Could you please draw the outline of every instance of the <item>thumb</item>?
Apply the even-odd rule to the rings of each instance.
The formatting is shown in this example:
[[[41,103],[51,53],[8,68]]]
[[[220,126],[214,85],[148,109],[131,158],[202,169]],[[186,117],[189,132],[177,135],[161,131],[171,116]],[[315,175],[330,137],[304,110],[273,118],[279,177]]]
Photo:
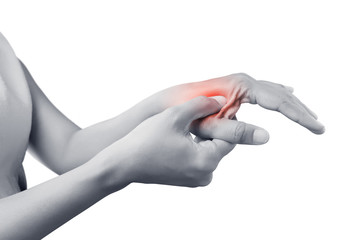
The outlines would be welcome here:
[[[220,139],[206,140],[202,140],[201,142],[201,138],[197,137],[199,146],[202,146],[202,149],[208,158],[208,161],[212,161],[214,166],[216,167],[222,158],[226,155],[233,150],[236,145],[237,144],[230,143]]]
[[[200,96],[175,107],[176,114],[178,114],[177,120],[181,127],[188,127],[192,121],[219,112],[222,107],[226,104],[226,98],[222,96],[217,96],[208,98],[204,96]]]
[[[216,118],[209,119],[205,118],[207,119],[195,121],[191,124],[190,131],[196,135],[200,136],[204,138],[220,139],[224,140],[228,142],[240,144],[249,144],[254,145],[265,144],[269,139],[269,133],[264,129],[254,125],[224,118],[220,119]]]
[[[226,141],[219,139],[214,139],[212,140],[207,142],[210,146],[210,144],[214,145],[212,146],[213,154],[217,154],[220,158],[219,160],[225,156],[226,155],[233,150],[236,145],[237,144],[230,143]],[[210,147],[209,145],[208,148]]]

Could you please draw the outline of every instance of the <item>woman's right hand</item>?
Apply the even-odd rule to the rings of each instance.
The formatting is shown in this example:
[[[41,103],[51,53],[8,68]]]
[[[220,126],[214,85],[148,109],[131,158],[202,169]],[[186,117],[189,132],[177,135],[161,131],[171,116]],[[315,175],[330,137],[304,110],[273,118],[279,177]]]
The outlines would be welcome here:
[[[106,167],[108,185],[116,191],[117,182],[124,178],[123,174],[125,173],[128,183],[134,182],[163,184],[192,187],[208,185],[211,181],[213,172],[221,159],[233,149],[235,145],[219,139],[207,140],[196,138],[193,140],[189,132],[190,125],[193,121],[207,116],[219,112],[226,102],[225,97],[219,97],[209,98],[202,96],[193,99],[180,105],[169,108],[162,112],[144,121],[125,137],[119,140],[99,154],[106,154],[105,161],[102,165]],[[241,134],[245,135],[249,133],[253,133],[256,129],[263,130],[252,125],[248,125]]]

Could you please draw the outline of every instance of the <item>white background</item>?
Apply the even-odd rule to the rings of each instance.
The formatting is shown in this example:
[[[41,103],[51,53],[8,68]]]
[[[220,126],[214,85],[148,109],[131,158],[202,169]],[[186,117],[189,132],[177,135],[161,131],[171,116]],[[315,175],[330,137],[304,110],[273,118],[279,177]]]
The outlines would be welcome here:
[[[54,104],[79,126],[84,127],[117,115],[145,97],[167,87],[180,83],[203,80],[239,72],[245,72],[257,79],[262,79],[293,86],[296,95],[319,115],[319,120],[325,124],[327,131],[323,136],[314,135],[277,113],[268,111],[252,105],[242,105],[238,119],[264,127],[271,133],[271,139],[266,146],[239,146],[223,160],[215,173],[213,183],[205,188],[190,189],[155,185],[134,184],[98,203],[51,234],[45,239],[290,239],[360,239],[360,229],[359,98],[360,37],[359,32],[360,10],[355,1],[66,1],[0,1],[0,30],[9,41],[17,54],[27,65],[37,82]],[[25,164],[30,187],[56,176],[27,154]]]

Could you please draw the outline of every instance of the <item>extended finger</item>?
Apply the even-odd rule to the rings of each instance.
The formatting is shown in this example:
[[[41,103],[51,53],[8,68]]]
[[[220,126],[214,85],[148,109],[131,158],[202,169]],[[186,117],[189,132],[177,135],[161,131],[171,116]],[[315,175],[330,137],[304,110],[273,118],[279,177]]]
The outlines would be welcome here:
[[[221,139],[231,143],[242,144],[246,144],[257,145],[266,143],[269,139],[269,135],[267,131],[262,128],[258,127],[254,125],[234,120],[213,118],[206,119],[194,121],[191,125],[190,129],[194,134],[203,138]]]
[[[294,95],[287,91],[284,91],[283,87],[280,88],[275,85],[269,85],[264,83],[258,90],[253,93],[254,99],[253,103],[257,103],[261,106],[267,109],[277,111],[281,113],[290,119],[298,123],[308,129],[314,133],[318,134],[322,134],[325,130],[324,126],[319,122],[315,118],[316,115],[309,109],[298,99]]]
[[[291,101],[284,101],[278,106],[277,110],[290,119],[295,122],[305,127],[315,134],[320,134],[324,133],[325,129],[324,126],[313,117],[301,106]]]
[[[303,103],[302,103],[294,94],[293,97],[297,103],[303,107],[313,118],[318,119],[318,117],[316,113],[314,112],[308,107]]]
[[[267,81],[263,80],[258,80],[259,83],[266,85],[273,88],[283,88],[285,89],[291,93],[295,92],[294,91],[294,88],[293,87],[281,84]]]

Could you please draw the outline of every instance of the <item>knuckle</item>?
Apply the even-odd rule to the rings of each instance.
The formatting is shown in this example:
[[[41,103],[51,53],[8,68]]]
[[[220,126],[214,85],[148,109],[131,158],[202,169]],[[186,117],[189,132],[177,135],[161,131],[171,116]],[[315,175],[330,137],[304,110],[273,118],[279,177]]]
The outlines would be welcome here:
[[[280,88],[285,89],[287,88],[282,84],[279,83],[277,84]]]
[[[292,93],[290,92],[285,88],[283,88],[282,91],[282,93],[284,96],[285,97],[288,99],[294,100],[293,99],[294,97]]]
[[[281,89],[283,91],[287,93],[288,95],[292,95],[293,90],[294,90],[292,87],[281,84],[278,84],[278,85]]]
[[[290,104],[290,99],[286,96],[284,96],[280,98],[279,103],[278,105],[280,106],[278,108],[280,109],[288,107]]]
[[[237,73],[230,75],[230,82],[233,84],[238,86],[240,84],[242,89],[247,89],[244,91],[254,90],[255,86],[256,88],[256,83],[257,81],[252,77],[245,73]]]
[[[245,132],[246,124],[242,122],[240,122],[236,125],[233,135],[235,143],[236,142],[241,142],[243,139],[245,134],[244,134]]]
[[[242,73],[236,73],[231,76],[233,76],[237,78],[244,79],[253,79],[251,76],[245,73],[241,72]]]
[[[237,77],[243,77],[248,75],[242,72],[239,73],[236,73],[232,74],[232,76]]]
[[[283,85],[277,84],[281,87],[277,88],[277,90],[278,94],[282,96],[283,99],[287,99],[292,100],[294,97],[291,91],[290,91]]]

